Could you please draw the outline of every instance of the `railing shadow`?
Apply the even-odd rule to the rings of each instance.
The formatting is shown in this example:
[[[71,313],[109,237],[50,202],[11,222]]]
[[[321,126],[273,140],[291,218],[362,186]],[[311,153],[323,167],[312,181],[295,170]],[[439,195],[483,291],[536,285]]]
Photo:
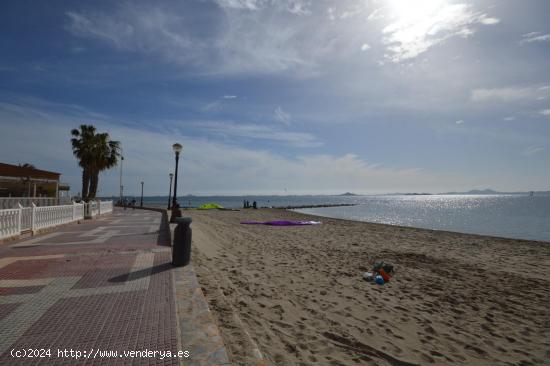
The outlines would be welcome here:
[[[108,282],[115,283],[122,283],[127,282],[130,280],[137,280],[143,278],[172,269],[173,267],[171,263],[164,263],[162,264],[156,265],[152,267],[146,268],[136,271],[123,274],[109,279]]]

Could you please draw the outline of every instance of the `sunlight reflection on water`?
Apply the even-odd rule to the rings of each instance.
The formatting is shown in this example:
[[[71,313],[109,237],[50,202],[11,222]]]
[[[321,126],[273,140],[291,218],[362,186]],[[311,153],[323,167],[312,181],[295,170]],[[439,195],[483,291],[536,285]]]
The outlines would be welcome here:
[[[396,225],[488,235],[534,240],[550,241],[550,196],[490,195],[427,195],[425,196],[367,196],[357,197],[358,206],[304,209],[296,211],[322,216]]]

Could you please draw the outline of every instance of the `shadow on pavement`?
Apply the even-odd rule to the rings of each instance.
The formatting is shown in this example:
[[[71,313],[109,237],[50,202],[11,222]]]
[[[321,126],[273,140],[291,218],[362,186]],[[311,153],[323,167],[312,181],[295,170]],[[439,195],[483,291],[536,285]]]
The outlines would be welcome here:
[[[120,283],[127,282],[131,274],[132,280],[136,280],[159,273],[172,269],[173,267],[171,263],[165,263],[158,265],[148,268],[147,268],[133,272],[131,272],[111,278],[107,281],[113,283]]]

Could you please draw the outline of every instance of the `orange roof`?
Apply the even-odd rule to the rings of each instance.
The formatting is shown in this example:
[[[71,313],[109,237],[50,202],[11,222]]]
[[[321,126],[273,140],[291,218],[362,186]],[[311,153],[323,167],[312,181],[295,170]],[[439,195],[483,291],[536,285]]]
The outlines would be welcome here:
[[[0,163],[0,176],[9,177],[24,177],[48,179],[55,180],[59,180],[61,173],[53,172],[15,165]]]

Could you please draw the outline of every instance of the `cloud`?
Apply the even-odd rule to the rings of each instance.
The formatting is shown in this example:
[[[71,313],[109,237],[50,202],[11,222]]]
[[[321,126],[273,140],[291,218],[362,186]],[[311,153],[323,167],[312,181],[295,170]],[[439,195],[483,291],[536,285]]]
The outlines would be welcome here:
[[[68,23],[65,28],[76,37],[92,39],[102,42],[120,51],[131,52],[158,59],[166,63],[185,68],[187,72],[205,74],[279,73],[285,71],[293,71],[304,77],[314,72],[318,56],[329,52],[322,32],[312,32],[308,30],[312,23],[295,19],[304,18],[309,14],[309,1],[288,0],[284,1],[238,0],[218,0],[220,8],[212,12],[213,16],[198,24],[186,14],[193,12],[193,5],[186,2],[168,5],[164,3],[146,3],[120,2],[107,12],[95,11],[66,11]]]
[[[394,2],[394,6],[389,8],[392,22],[383,29],[383,43],[386,44],[388,53],[386,57],[396,63],[416,58],[418,56],[434,46],[440,44],[455,36],[466,38],[475,33],[475,24],[490,25],[496,24],[500,21],[483,13],[473,10],[472,6],[460,3],[452,4],[440,1],[424,2]]]
[[[361,51],[366,51],[371,49],[371,46],[369,44],[365,43],[361,46]]]
[[[275,110],[275,116],[279,121],[288,126],[288,124],[289,126],[291,121],[291,117],[288,113],[284,112],[280,106],[278,106]]]
[[[533,32],[525,34],[522,36],[522,40],[518,43],[522,44],[536,42],[549,42],[550,40],[550,34],[543,34],[540,32]]]
[[[454,122],[458,125],[465,123],[464,122],[463,120],[462,120],[458,120]]]
[[[197,64],[199,59],[206,59],[207,47],[203,40],[191,36],[190,32],[185,31],[186,20],[175,13],[156,7],[133,6],[129,3],[121,3],[109,13],[96,12],[88,13],[66,12],[69,22],[66,28],[69,32],[78,37],[96,39],[104,42],[119,50],[159,56],[171,63],[182,64]]]
[[[492,17],[483,17],[480,19],[480,23],[486,25],[494,25],[499,23],[500,21],[499,19]]]
[[[506,116],[508,117],[504,117],[503,120],[506,121],[511,121],[515,120],[515,117],[513,116]]]
[[[545,110],[541,110],[540,113],[541,114],[545,116],[550,116],[550,109],[543,109]]]
[[[238,124],[233,122],[221,121],[199,121],[192,123],[191,127],[195,129],[226,138],[229,137],[234,137],[258,140],[256,139],[278,142],[294,147],[303,148],[319,147],[323,145],[316,137],[310,134],[301,132],[290,132],[282,131],[266,126],[251,124]]]
[[[224,8],[242,9],[255,10],[256,10],[265,2],[261,0],[215,0],[218,5]]]
[[[527,87],[515,87],[493,88],[481,88],[473,90],[471,94],[471,100],[475,102],[486,102],[495,101],[506,102],[530,100],[536,100],[541,97],[545,97],[548,93],[548,89],[532,86]]]
[[[225,95],[224,94],[223,99],[235,99],[238,97],[235,95]]]
[[[222,110],[223,108],[223,103],[220,101],[215,101],[208,103],[201,108],[201,111],[206,112],[218,112]]]
[[[227,9],[233,9],[258,10],[267,6],[277,7],[280,10],[284,10],[297,15],[305,15],[310,14],[309,8],[310,4],[310,0],[214,0],[221,7]]]
[[[405,190],[426,190],[436,184],[440,187],[454,183],[457,178],[442,176],[418,169],[396,169],[369,163],[353,153],[338,155],[325,154],[299,155],[292,159],[264,149],[258,150],[182,134],[182,128],[152,131],[137,127],[116,125],[112,118],[88,111],[76,106],[59,105],[30,99],[21,100],[0,103],[0,123],[7,127],[0,136],[0,152],[4,161],[12,163],[29,162],[45,169],[62,172],[62,180],[71,184],[73,194],[80,190],[81,172],[71,152],[69,131],[78,125],[78,121],[86,121],[97,126],[98,130],[109,132],[112,139],[120,140],[124,149],[124,180],[125,192],[130,195],[139,193],[140,181],[144,180],[147,188],[146,195],[165,195],[168,182],[168,173],[173,170],[173,156],[171,146],[175,141],[184,144],[180,162],[181,173],[179,191],[183,194],[265,194],[282,193],[285,187],[294,194],[337,193],[348,191],[361,192],[383,192]],[[212,123],[203,127],[221,131],[228,128],[232,133],[250,136],[265,136],[273,131],[250,126],[226,125]],[[115,168],[102,174],[100,180],[100,195],[118,195],[118,177],[119,169]],[[296,134],[295,139],[304,137]]]
[[[545,150],[544,147],[538,146],[530,146],[523,151],[523,155],[526,156],[530,156],[538,154],[544,151]]]
[[[382,19],[385,17],[382,12],[383,12],[384,8],[378,8],[374,10],[368,15],[367,20],[372,21],[370,20],[375,20]]]

